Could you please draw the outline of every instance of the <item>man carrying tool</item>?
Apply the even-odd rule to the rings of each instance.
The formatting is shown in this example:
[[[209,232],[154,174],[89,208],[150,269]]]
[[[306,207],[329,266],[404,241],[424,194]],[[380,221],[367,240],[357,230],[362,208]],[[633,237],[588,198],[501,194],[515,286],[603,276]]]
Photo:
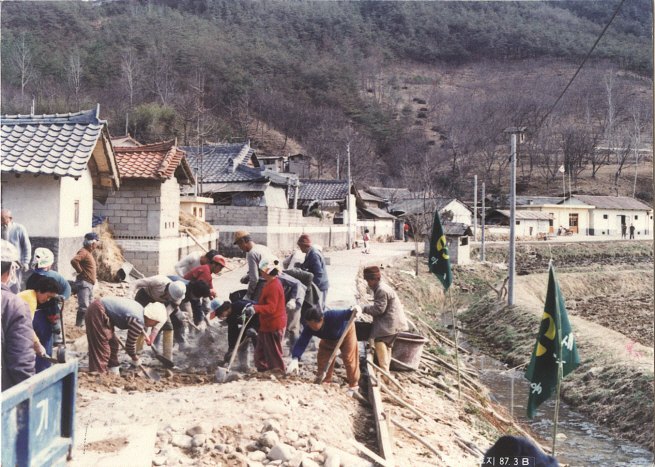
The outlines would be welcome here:
[[[70,262],[77,274],[75,285],[77,290],[78,308],[76,319],[76,326],[81,328],[84,324],[84,316],[87,308],[93,300],[93,289],[97,279],[96,274],[96,263],[92,253],[97,248],[99,241],[98,236],[92,232],[86,234],[83,241],[83,247]]]
[[[269,257],[274,256],[266,246],[257,244],[253,242],[249,232],[245,230],[239,230],[234,233],[234,244],[243,252],[247,253],[248,273],[247,283],[248,287],[247,292],[244,298],[250,300],[259,301],[260,296],[265,285],[266,281],[260,273],[259,265],[263,257]]]
[[[43,305],[39,305],[38,308],[43,310],[48,320],[52,323],[53,345],[57,345],[63,342],[63,337],[61,334],[61,323],[59,317],[59,303],[64,300],[69,300],[71,293],[71,288],[69,282],[59,273],[51,270],[54,260],[54,255],[48,248],[36,248],[32,264],[33,272],[28,279],[26,283],[26,289],[35,289],[41,277],[51,277],[55,279],[61,287],[61,294]]]
[[[240,345],[247,339],[252,342],[255,349],[257,345],[257,334],[260,328],[260,323],[259,316],[255,314],[250,320],[244,320],[244,309],[249,306],[257,304],[250,300],[238,300],[233,303],[215,298],[210,304],[211,309],[219,319],[224,319],[227,325],[228,349],[224,357],[224,363],[229,362],[233,353],[235,348],[239,347],[237,353],[239,364],[238,371],[246,372],[250,369],[248,361],[249,344]],[[244,332],[244,337],[238,342],[240,331],[245,322],[246,329]]]
[[[320,300],[320,307],[321,311],[325,311],[327,294],[329,287],[329,283],[324,258],[321,252],[312,245],[310,237],[306,234],[302,234],[299,238],[297,243],[300,249],[305,255],[305,260],[301,267],[302,270],[311,272],[314,276],[313,281],[316,285],[321,293]]]
[[[358,383],[360,376],[358,346],[354,324],[346,332],[346,328],[353,313],[356,318],[361,316],[362,310],[358,305],[351,309],[343,310],[328,310],[324,312],[317,308],[311,308],[307,311],[306,318],[307,324],[292,349],[292,360],[287,367],[287,374],[298,372],[299,361],[312,337],[316,336],[320,339],[317,356],[317,365],[319,374],[324,370],[344,331],[346,334],[339,347],[346,371],[349,388],[347,394],[351,395],[358,390]],[[329,383],[331,381],[335,364],[333,360],[326,373],[324,381]]]
[[[381,281],[381,274],[378,266],[372,266],[364,269],[363,274],[365,280],[374,294],[374,304],[367,306],[363,306],[362,312],[373,316],[373,324],[369,338],[375,341],[375,350],[380,368],[388,372],[391,360],[391,348],[398,333],[406,331],[408,327],[402,303],[394,290],[388,285]]]
[[[57,281],[51,277],[41,277],[34,290],[28,289],[18,294],[19,297],[26,301],[29,306],[32,316],[32,323],[35,335],[35,349],[37,356],[35,367],[35,371],[38,373],[46,369],[50,366],[49,362],[43,358],[46,354],[52,355],[53,343],[52,325],[46,315],[46,310],[39,308],[55,298],[61,291],[61,287]]]
[[[22,284],[22,275],[29,270],[29,262],[31,255],[31,245],[29,237],[25,228],[22,224],[14,223],[12,212],[8,209],[3,209],[0,211],[1,225],[1,231],[2,239],[7,241],[13,245],[17,250],[19,254],[19,260],[20,268],[15,273],[16,279],[16,283],[10,287],[12,292],[16,294],[21,290]]]
[[[136,367],[141,363],[136,351],[137,338],[144,333],[146,327],[153,327],[160,326],[167,318],[166,307],[161,303],[152,303],[144,307],[137,302],[123,297],[104,297],[94,301],[89,305],[85,318],[88,344],[89,372],[105,373],[109,372],[119,374],[119,364],[118,357],[119,343],[114,331],[114,327],[128,331],[126,343],[126,351],[132,359],[132,364]],[[152,344],[149,337],[147,344]]]
[[[134,300],[144,307],[153,302],[158,302],[170,307],[172,311],[167,319],[152,330],[150,337],[151,341],[155,341],[160,327],[164,335],[163,353],[166,358],[171,359],[172,355],[172,348],[174,339],[180,344],[184,345],[184,318],[178,307],[185,296],[186,292],[186,285],[181,281],[173,281],[166,276],[159,275],[137,280],[130,285],[129,297],[133,297]]]
[[[201,251],[196,251],[191,253],[174,265],[174,268],[178,276],[182,277],[195,268],[209,263],[213,257],[219,254],[217,250],[212,249],[205,253]]]
[[[1,254],[1,333],[1,390],[3,391],[27,379],[35,374],[34,331],[29,307],[26,302],[10,291],[10,287],[16,280],[16,272],[20,267],[18,250],[9,242],[2,239]]]

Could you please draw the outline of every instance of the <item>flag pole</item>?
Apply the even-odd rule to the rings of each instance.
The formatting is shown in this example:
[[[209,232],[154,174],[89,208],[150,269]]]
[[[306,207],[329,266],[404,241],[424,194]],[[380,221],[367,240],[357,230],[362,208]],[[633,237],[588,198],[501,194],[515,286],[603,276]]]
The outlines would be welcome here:
[[[456,364],[458,383],[458,399],[461,399],[461,380],[460,367],[458,353],[458,330],[456,318],[455,308],[453,303],[452,294],[451,290],[449,288],[448,292],[450,300],[451,308],[451,312],[453,324],[453,328],[455,333],[455,352]]]
[[[556,302],[555,310],[557,315],[556,320],[557,318],[558,354],[558,366],[556,394],[556,402],[554,414],[553,442],[552,455],[555,458],[556,450],[556,440],[558,424],[558,417],[560,398],[560,389],[561,385],[563,360],[562,345],[562,341],[561,312],[559,304],[559,299]],[[552,266],[552,258],[549,263],[549,270]]]

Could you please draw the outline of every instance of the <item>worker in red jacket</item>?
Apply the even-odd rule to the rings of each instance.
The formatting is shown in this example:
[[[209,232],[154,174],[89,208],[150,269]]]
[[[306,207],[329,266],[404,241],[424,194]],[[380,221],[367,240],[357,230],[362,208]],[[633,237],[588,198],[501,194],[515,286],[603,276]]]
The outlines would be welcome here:
[[[260,260],[259,268],[266,282],[259,300],[259,304],[247,306],[244,310],[244,314],[248,317],[258,312],[260,323],[260,328],[257,337],[257,344],[254,354],[254,363],[258,371],[266,371],[276,368],[286,372],[285,364],[283,358],[282,341],[285,332],[287,319],[283,286],[277,276],[280,272],[280,262],[275,258],[265,257]]]

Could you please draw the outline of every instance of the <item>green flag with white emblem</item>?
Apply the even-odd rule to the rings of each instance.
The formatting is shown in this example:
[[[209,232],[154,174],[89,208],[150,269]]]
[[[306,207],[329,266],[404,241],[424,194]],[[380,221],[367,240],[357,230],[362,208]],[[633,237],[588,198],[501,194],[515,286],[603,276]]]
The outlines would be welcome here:
[[[452,283],[452,275],[446,238],[441,224],[438,210],[435,210],[430,246],[428,266],[430,271],[437,276],[447,291]]]
[[[554,394],[559,381],[580,365],[580,361],[575,341],[567,315],[565,303],[558,285],[552,261],[549,267],[549,280],[545,305],[539,332],[530,363],[524,376],[531,382],[527,410],[527,416],[533,420],[537,408]]]

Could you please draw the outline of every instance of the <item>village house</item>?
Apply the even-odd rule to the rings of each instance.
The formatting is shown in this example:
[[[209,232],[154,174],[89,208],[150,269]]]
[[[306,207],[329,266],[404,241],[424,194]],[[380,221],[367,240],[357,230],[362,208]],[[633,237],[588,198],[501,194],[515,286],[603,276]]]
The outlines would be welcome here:
[[[409,199],[402,199],[393,203],[389,207],[389,212],[399,217],[417,215],[425,215],[429,213],[433,214],[435,210],[439,211],[440,215],[444,220],[457,223],[462,223],[468,225],[472,225],[472,211],[466,204],[455,198],[418,197]]]
[[[193,186],[196,181],[183,151],[177,147],[175,140],[165,142],[135,146],[114,146],[116,159],[122,182],[122,186],[119,191],[105,190],[104,199],[94,201],[94,214],[106,217],[113,231],[114,240],[121,247],[124,259],[131,263],[141,273],[147,275],[167,274],[173,270],[173,266],[186,251],[185,242],[181,241],[180,230],[180,186]],[[216,235],[205,240],[207,249],[215,246]]]
[[[55,258],[54,269],[69,279],[74,278],[70,260],[82,246],[84,235],[92,230],[93,199],[103,196],[106,191],[116,190],[122,185],[106,121],[99,119],[99,105],[94,109],[75,113],[47,115],[9,115],[1,117],[2,189],[2,207],[10,209],[16,222],[24,225],[30,237],[32,248],[45,247],[53,251]]]
[[[516,210],[515,217],[515,235],[521,237],[542,237],[550,232],[551,228],[552,219],[549,213],[524,210]],[[495,210],[486,215],[486,222],[489,224],[509,227],[510,223],[510,210]]]
[[[552,233],[561,226],[572,230],[574,234],[621,236],[621,225],[625,225],[628,229],[632,223],[635,228],[635,236],[652,234],[652,221],[653,211],[651,207],[636,199],[627,197],[579,195],[573,195],[554,204],[535,204],[517,205],[517,210],[539,211],[547,213],[552,221]]]
[[[446,245],[448,249],[449,258],[451,264],[464,265],[471,263],[470,252],[470,243],[469,239],[473,234],[470,226],[462,223],[444,222],[442,224],[443,231],[446,238]],[[431,237],[426,235],[424,247],[424,256],[429,257]]]
[[[365,229],[368,229],[371,238],[381,241],[390,241],[394,239],[402,239],[402,227],[405,223],[386,211],[388,203],[385,199],[375,195],[364,189],[358,191],[357,205],[358,211],[358,231],[360,238],[363,234]]]

